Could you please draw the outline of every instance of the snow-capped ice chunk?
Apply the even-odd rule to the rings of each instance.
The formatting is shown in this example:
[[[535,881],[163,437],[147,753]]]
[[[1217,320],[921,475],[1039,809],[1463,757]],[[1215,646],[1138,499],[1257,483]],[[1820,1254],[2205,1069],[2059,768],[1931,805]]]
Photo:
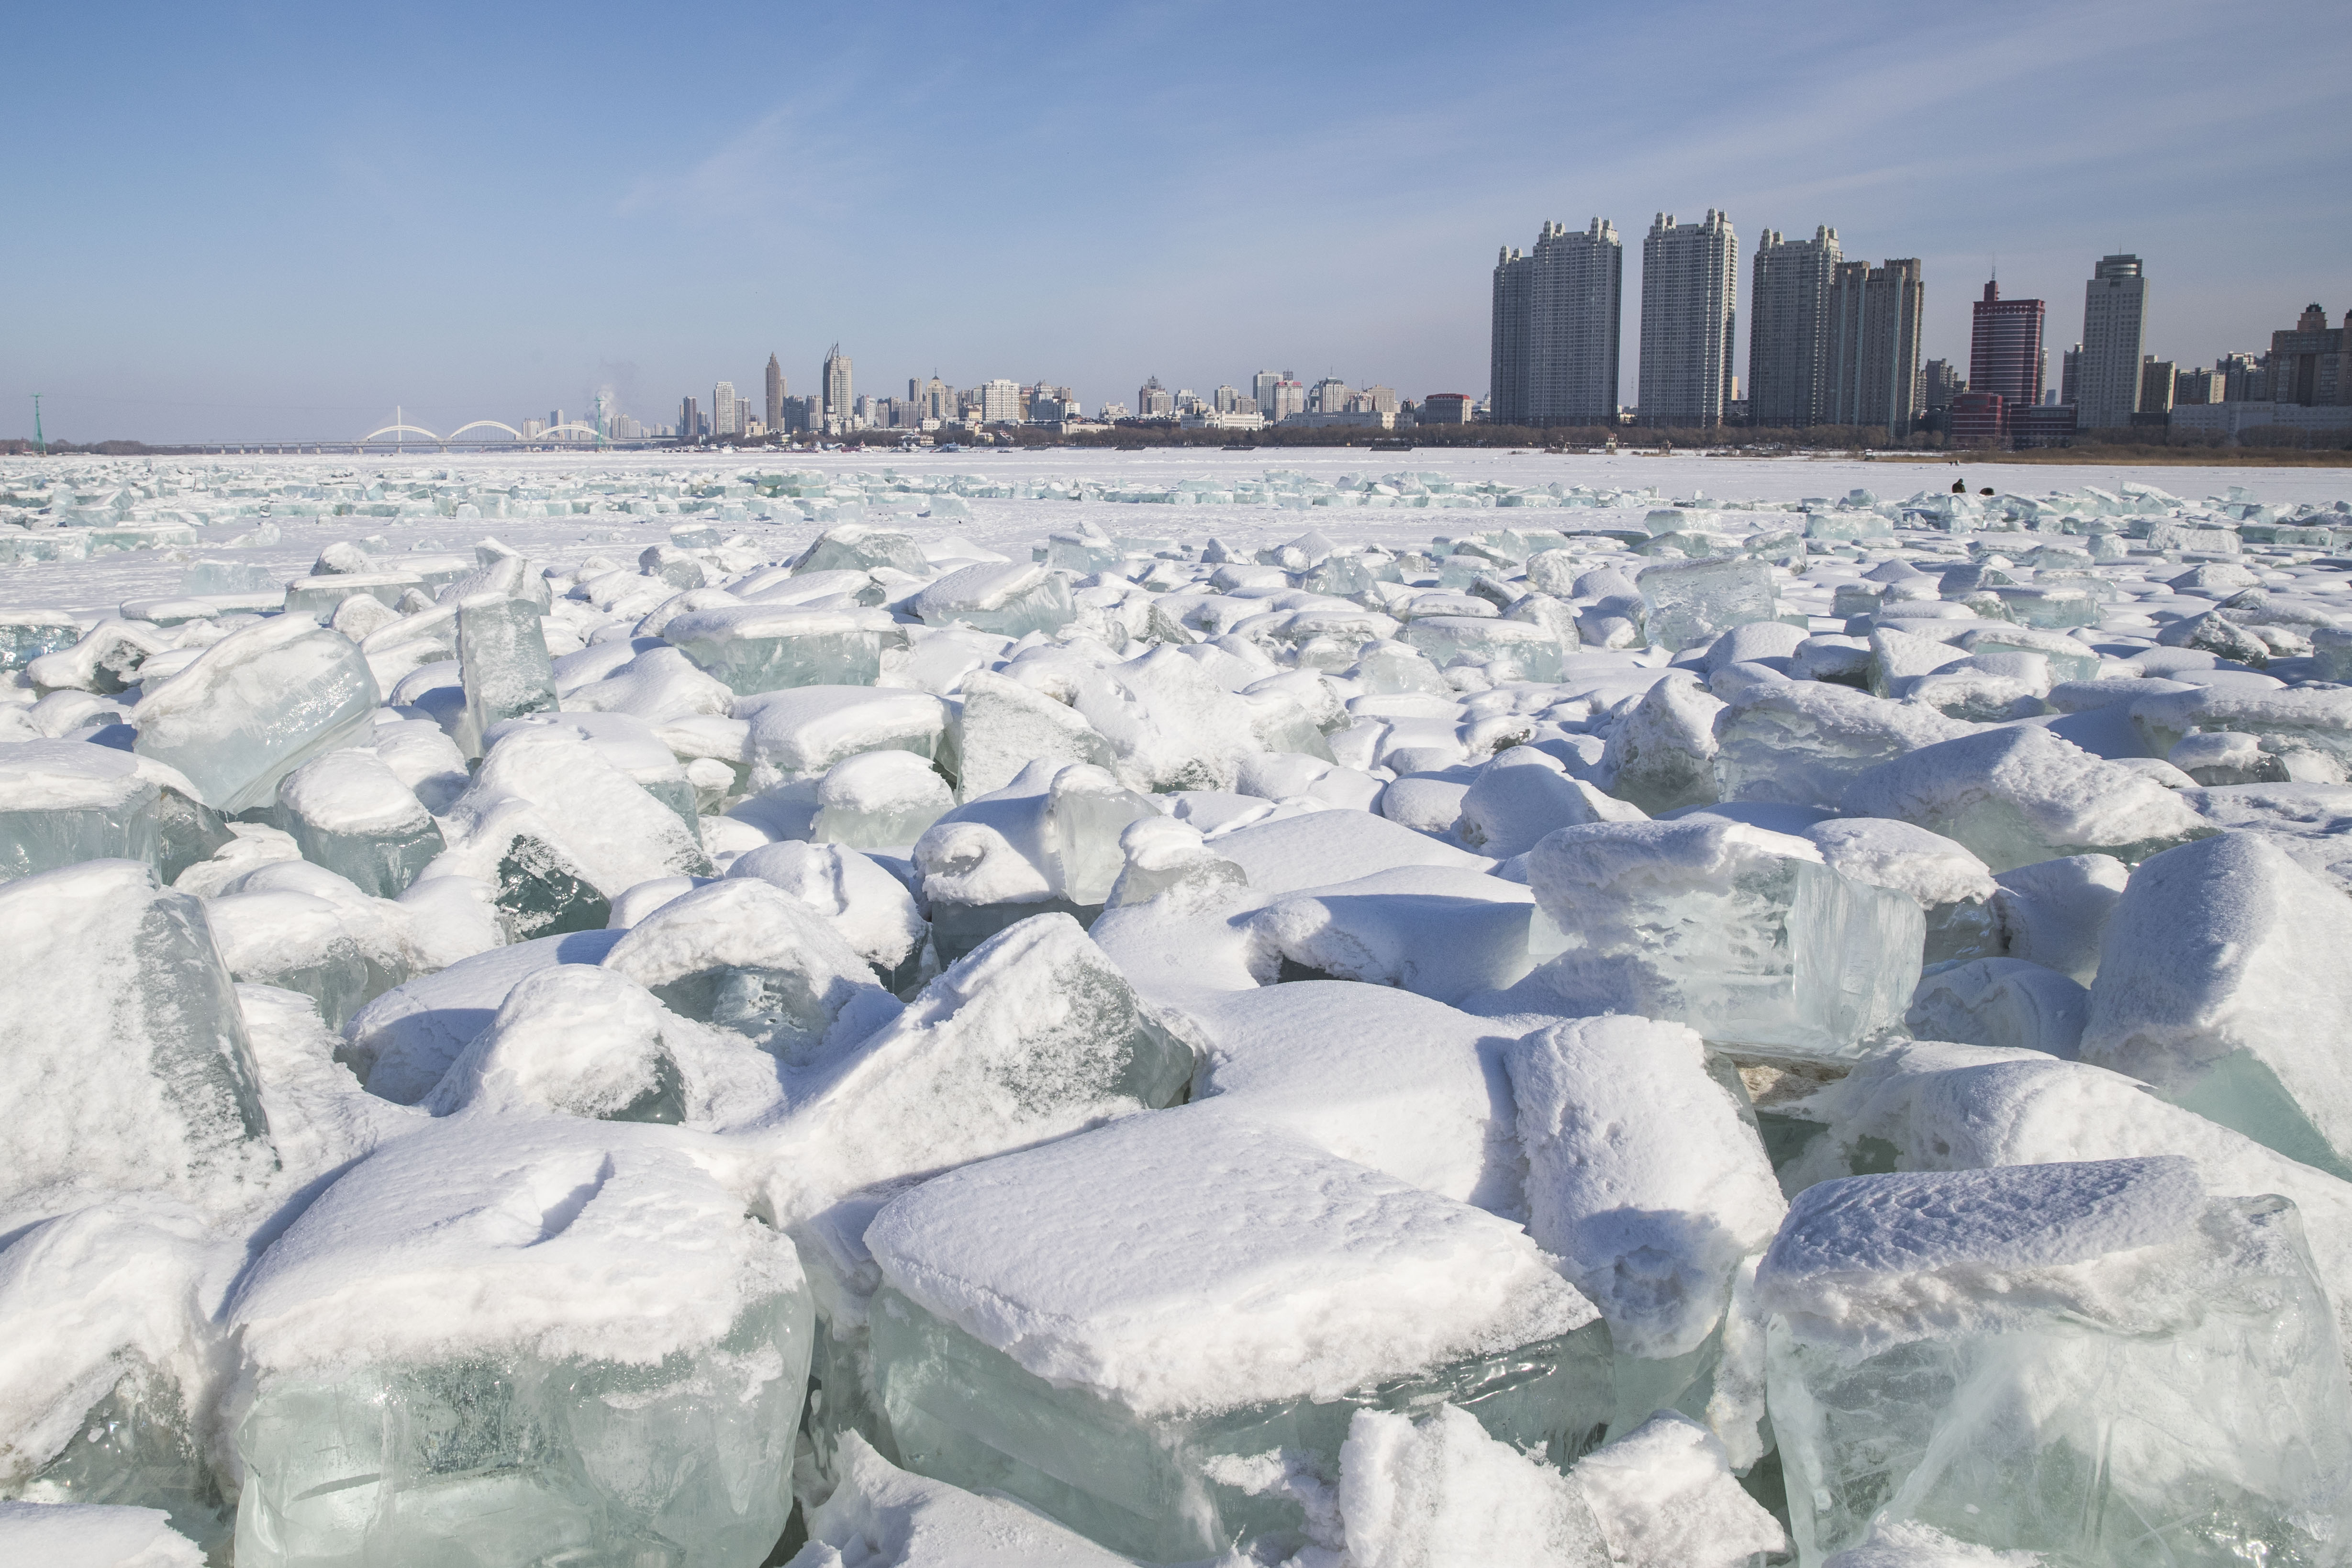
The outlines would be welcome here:
[[[438,1114],[457,1109],[546,1110],[593,1119],[674,1124],[686,1119],[686,1092],[678,1065],[662,1040],[667,1011],[653,994],[616,970],[583,964],[558,964],[529,974],[509,994],[488,1030],[461,1054],[425,1103]]]
[[[804,1063],[866,1035],[896,1015],[899,1004],[875,984],[869,965],[830,925],[799,898],[756,877],[723,879],[669,902],[633,927],[604,956],[603,966],[643,987],[681,1016],[728,1029],[789,1063]]]
[[[1094,1133],[951,1172],[890,1201],[865,1235],[887,1286],[872,1312],[875,1375],[892,1436],[908,1466],[944,1479],[1005,1490],[1112,1547],[1164,1562],[1219,1552],[1236,1531],[1299,1531],[1296,1501],[1251,1490],[1231,1464],[1279,1446],[1318,1455],[1328,1474],[1355,1408],[1404,1408],[1443,1397],[1469,1409],[1490,1433],[1563,1465],[1593,1443],[1609,1401],[1605,1326],[1514,1225],[1349,1164],[1210,1105],[1131,1117]]]
[[[2095,977],[2105,925],[2126,885],[2131,870],[2114,856],[2093,854],[2055,858],[2000,873],[1991,906],[2002,948],[2009,956],[2054,969],[2087,987]]]
[[[1841,685],[1815,681],[1752,684],[1736,692],[1716,722],[1717,786],[1720,799],[1762,800],[1838,809],[1849,782],[1866,769],[1921,747],[1968,734],[1973,727],[1922,706],[1894,702]]]
[[[955,805],[953,793],[929,761],[911,753],[894,749],[866,752],[846,758],[827,771],[818,788],[819,810],[813,828],[814,841],[863,849],[910,845]]]
[[[963,702],[955,729],[961,788],[967,800],[1004,788],[1034,761],[1047,758],[1107,767],[1116,764],[1117,755],[1109,741],[1078,713],[1052,697],[1003,674],[976,670],[963,679]]]
[[[1347,1563],[1367,1568],[1601,1568],[1629,1560],[1613,1556],[1578,1483],[1493,1437],[1468,1411],[1443,1403],[1418,1422],[1409,1414],[1367,1409],[1355,1412],[1340,1453],[1337,1508]]]
[[[0,1490],[47,1505],[121,1505],[119,1511],[159,1510],[200,1547],[225,1545],[233,1521],[205,1453],[209,1444],[190,1403],[211,1383],[215,1345],[198,1304],[208,1261],[205,1222],[197,1212],[173,1200],[142,1196],[115,1198],[19,1228],[0,1255]],[[0,1530],[0,1559],[15,1563],[10,1538]]]
[[[1493,616],[1432,615],[1414,616],[1400,632],[1399,640],[1421,652],[1432,664],[1442,669],[1465,664],[1485,668],[1496,679],[1555,681],[1561,677],[1566,649],[1559,634],[1541,622]]]
[[[1984,957],[1945,967],[1923,978],[1905,1019],[1914,1037],[1992,1047],[2033,1050],[2069,1060],[2076,1056],[2091,1004],[2088,991],[2067,976],[2027,961],[2004,957]]]
[[[2044,728],[2025,726],[1998,728],[1937,743],[1855,776],[1846,786],[1839,806],[1846,814],[1891,818],[1922,826],[1965,844],[1996,872],[2063,856],[2098,852],[2133,862],[2211,830],[2175,792],[2132,769],[2093,756]]]
[[[494,591],[471,597],[458,604],[456,644],[467,704],[455,739],[468,757],[481,755],[487,733],[497,724],[529,714],[553,710],[557,706],[553,673],[538,606],[528,601]]]
[[[1049,915],[1020,923],[988,940],[929,984],[905,1010],[793,1082],[794,1106],[783,1127],[787,1142],[824,1151],[779,1180],[825,1197],[942,1168],[1057,1137],[1108,1120],[1177,1103],[1188,1089],[1196,1062],[1193,1048],[1166,1025],[1068,916]],[[787,1197],[779,1209],[804,1210],[808,1200]]]
[[[1090,922],[1108,898],[1126,862],[1119,837],[1130,823],[1157,814],[1150,800],[1124,788],[1105,769],[1046,758],[1032,763],[1006,786],[985,796],[971,797],[929,829],[914,845],[914,860],[930,911],[933,940],[942,961],[952,961],[1013,921],[1046,912],[1073,913]]]
[[[452,845],[425,875],[445,868],[491,882],[516,939],[603,925],[612,897],[642,882],[667,875],[707,873],[709,864],[692,831],[675,812],[570,729],[526,724],[496,738],[471,788],[452,808],[446,823]]]
[[[386,992],[358,1011],[344,1030],[344,1042],[335,1053],[374,1094],[401,1104],[414,1104],[433,1090],[459,1054],[486,1030],[516,985],[538,970],[555,964],[597,965],[625,933],[599,928],[500,946]]]
[[[950,738],[950,706],[928,693],[839,685],[811,685],[739,700],[733,712],[750,725],[747,745],[750,757],[784,779],[822,774],[847,758],[870,751],[898,749],[953,768],[956,751]]]
[[[0,1013],[9,1019],[10,1071],[0,1076],[0,1195],[22,1200],[36,1190],[155,1190],[202,1201],[266,1176],[276,1164],[243,1018],[198,899],[159,889],[147,866],[97,860],[0,884],[0,948],[11,956],[0,984]]]
[[[2063,1561],[2138,1563],[2154,1549],[2188,1561],[2222,1561],[2229,1547],[2292,1555],[2314,1552],[2352,1485],[2352,1393],[2342,1377],[2333,1315],[2314,1275],[2293,1205],[2282,1198],[2206,1199],[2192,1161],[2167,1157],[1853,1177],[1811,1186],[1798,1197],[1757,1279],[1758,1300],[1771,1313],[1770,1395],[1799,1551],[1813,1557],[1861,1542],[1874,1517],[1916,1520],[1979,1545],[2050,1552]]]
[[[1331,977],[1401,988],[1452,1004],[1509,986],[1523,977],[1531,966],[1532,899],[1526,888],[1507,880],[1466,870],[1407,866],[1327,887],[1277,894],[1246,920],[1244,961],[1259,983]]]
[[[1744,1568],[1763,1554],[1783,1553],[1790,1547],[1786,1532],[1776,1519],[1743,1490],[1733,1475],[1724,1446],[1710,1431],[1685,1416],[1664,1411],[1580,1461],[1570,1479],[1598,1526],[1611,1564],[1633,1568]]]
[[[788,1504],[785,1480],[813,1340],[809,1296],[792,1247],[707,1173],[674,1130],[569,1119],[454,1118],[391,1144],[343,1176],[299,1218],[242,1279],[227,1307],[250,1391],[235,1435],[243,1479],[236,1558],[268,1568],[336,1560],[433,1561],[463,1550],[479,1559],[524,1562],[559,1542],[593,1560],[657,1550],[684,1561],[754,1562],[782,1532]]]
[[[1609,737],[1600,768],[1612,794],[1652,814],[1717,799],[1715,762],[1718,749],[1715,728],[1727,706],[1694,678],[1671,674],[1654,683]]]
[[[1075,617],[1067,577],[1044,567],[1027,563],[974,564],[948,573],[917,593],[908,606],[926,623],[934,626],[961,625],[1015,638],[1034,631],[1053,634]]]
[[[1106,901],[1106,910],[1140,905],[1166,896],[1168,910],[1193,914],[1231,902],[1246,884],[1246,874],[1239,864],[1209,848],[1201,828],[1171,817],[1138,818],[1120,832],[1119,846],[1125,861]]]
[[[407,912],[400,905],[370,898],[344,879],[307,862],[280,862],[249,871],[207,904],[206,917],[222,959],[237,980],[295,990],[315,1000],[330,1028],[340,1029],[364,1003],[409,978],[424,963],[409,937]]]
[[[290,613],[242,628],[206,649],[195,662],[144,695],[138,706],[137,752],[176,768],[201,789],[205,804],[231,813],[273,803],[279,779],[315,755],[360,741],[373,723],[380,694],[365,661],[349,639]]]
[[[871,685],[880,673],[883,647],[903,645],[904,633],[887,612],[869,609],[822,609],[760,604],[727,605],[687,612],[667,621],[661,634],[701,668],[741,695],[813,685]]]
[[[1642,570],[1637,580],[1645,609],[1645,627],[1652,644],[1673,651],[1710,643],[1729,629],[1746,622],[1773,620],[1777,612],[1770,568],[1751,557],[1725,557],[1655,564]]]
[[[44,1568],[202,1568],[205,1555],[198,1545],[171,1528],[166,1512],[146,1507],[0,1502],[0,1559]]]
[[[849,570],[863,571],[887,567],[919,577],[932,570],[912,535],[845,523],[824,531],[790,564],[795,576],[815,572]]]
[[[1608,796],[1583,780],[1570,778],[1547,754],[1524,747],[1507,748],[1482,768],[1463,800],[1457,833],[1466,846],[1499,860],[1523,853],[1551,831],[1560,827],[1600,821],[1641,820],[1641,809]]]
[[[222,819],[194,800],[194,786],[174,769],[148,758],[77,740],[39,739],[0,744],[0,880],[99,859],[131,859],[150,864],[167,883],[189,864],[214,852],[229,838]]]
[[[1501,1055],[1509,1042],[1486,1021],[1407,991],[1375,985],[1305,981],[1215,995],[1187,1009],[1210,1038],[1210,1056],[1196,1082],[1194,1098],[1221,1100],[1256,1122],[1303,1136],[1334,1155],[1440,1195],[1516,1218],[1525,1213],[1521,1153]]]
[[[1985,863],[1963,844],[1909,823],[1877,818],[1830,819],[1806,828],[1802,835],[1814,843],[1831,867],[1853,880],[1906,893],[1919,904],[1927,920],[1924,960],[1929,964],[1983,956],[1999,942],[1990,902],[1999,890]]]
[[[1132,1560],[1114,1553],[1010,1500],[969,1491],[901,1469],[883,1458],[864,1437],[852,1431],[844,1436],[840,1479],[829,1496],[807,1514],[809,1543],[786,1563],[786,1568],[1131,1568]]]
[[[1528,1232],[1544,1249],[1565,1260],[1570,1276],[1610,1321],[1613,1344],[1624,1355],[1664,1361],[1696,1351],[1718,1322],[1728,1300],[1732,1272],[1742,1258],[1763,1250],[1786,1210],[1757,1131],[1741,1118],[1739,1102],[1707,1071],[1699,1035],[1683,1025],[1616,1016],[1581,1019],[1530,1033],[1505,1051],[1521,1147],[1528,1160]]]
[[[1597,824],[1559,830],[1528,852],[1528,878],[1540,909],[1561,935],[1565,949],[1506,994],[1512,1009],[1577,1016],[1618,1011],[1688,1023],[1718,1042],[1798,1055],[1847,1056],[1898,1019],[1918,975],[1925,919],[1910,897],[1842,876],[1805,841],[1734,822],[1696,817],[1676,821]]]
[[[739,856],[728,869],[729,878],[756,877],[801,900],[827,922],[874,970],[887,988],[901,991],[916,979],[919,954],[929,930],[904,883],[865,854],[838,846],[787,841],[760,846]]]
[[[305,858],[349,880],[363,893],[387,898],[404,891],[445,845],[440,828],[415,792],[374,750],[343,749],[320,755],[287,776],[279,784],[277,801],[278,823],[294,838]]]
[[[2082,1059],[2147,1081],[2167,1098],[2294,1157],[2340,1176],[2352,1176],[2352,1062],[2346,1036],[2352,1003],[2342,956],[2352,938],[2352,904],[2262,834],[2231,832],[2153,856],[2135,872],[2109,922],[2081,1049]]]
[[[2172,689],[2139,698],[2130,707],[2131,721],[2146,739],[2151,755],[2165,756],[2187,735],[2195,730],[2250,734],[2292,748],[2304,748],[2331,756],[2341,761],[2352,760],[2352,692],[2342,689],[2267,689],[2219,683],[2196,685],[2187,691]]]

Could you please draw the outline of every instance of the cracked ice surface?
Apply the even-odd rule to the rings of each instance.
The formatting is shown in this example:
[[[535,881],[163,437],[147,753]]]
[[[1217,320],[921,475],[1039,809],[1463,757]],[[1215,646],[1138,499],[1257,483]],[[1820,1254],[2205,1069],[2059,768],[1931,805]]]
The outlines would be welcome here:
[[[1275,451],[0,462],[0,1558],[149,1562],[759,1564],[1208,1562],[1274,1565],[2339,1562],[2352,1530],[2352,487],[2329,470],[1990,468],[1878,463]]]

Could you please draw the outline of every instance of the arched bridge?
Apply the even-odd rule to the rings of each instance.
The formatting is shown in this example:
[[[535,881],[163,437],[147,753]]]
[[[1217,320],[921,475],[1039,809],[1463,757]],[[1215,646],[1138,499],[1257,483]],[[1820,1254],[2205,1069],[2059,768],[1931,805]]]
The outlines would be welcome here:
[[[599,434],[592,426],[571,421],[526,436],[521,431],[502,422],[486,419],[470,422],[444,435],[402,421],[388,424],[357,439],[361,447],[387,438],[397,442],[404,437],[415,437],[444,449],[459,443],[472,432],[502,432],[506,440],[513,443],[574,440],[599,441]],[[497,438],[486,435],[474,438],[479,441],[491,441]],[[606,445],[614,444],[611,437],[604,437]]]

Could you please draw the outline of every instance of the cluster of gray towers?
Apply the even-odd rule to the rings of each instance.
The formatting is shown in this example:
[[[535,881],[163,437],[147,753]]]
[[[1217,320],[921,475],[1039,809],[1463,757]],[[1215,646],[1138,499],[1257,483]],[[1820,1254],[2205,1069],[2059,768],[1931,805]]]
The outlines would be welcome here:
[[[1766,231],[1754,272],[1747,423],[1778,429],[1832,424],[1876,426],[1906,435],[1920,418],[1919,347],[1924,296],[1917,259],[1892,260],[1878,267],[1843,259],[1835,231],[1823,227],[1809,241]],[[1499,424],[1604,427],[1618,423],[1622,246],[1614,224],[1597,217],[1581,232],[1547,222],[1531,251],[1504,248],[1495,269],[1489,417]],[[1653,426],[1720,426],[1738,394],[1733,372],[1738,241],[1727,214],[1711,208],[1698,225],[1682,225],[1671,214],[1658,214],[1644,241],[1639,352],[1639,422]]]

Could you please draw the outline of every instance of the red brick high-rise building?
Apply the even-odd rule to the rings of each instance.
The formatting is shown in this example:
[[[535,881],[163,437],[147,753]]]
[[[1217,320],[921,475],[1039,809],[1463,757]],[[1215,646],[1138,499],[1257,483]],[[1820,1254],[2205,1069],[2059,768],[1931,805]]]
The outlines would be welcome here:
[[[1997,282],[1987,282],[1981,299],[1975,304],[1969,381],[1969,392],[1998,393],[2009,410],[2038,404],[2042,397],[2044,369],[2042,339],[2045,302],[2040,299],[2000,299]]]

